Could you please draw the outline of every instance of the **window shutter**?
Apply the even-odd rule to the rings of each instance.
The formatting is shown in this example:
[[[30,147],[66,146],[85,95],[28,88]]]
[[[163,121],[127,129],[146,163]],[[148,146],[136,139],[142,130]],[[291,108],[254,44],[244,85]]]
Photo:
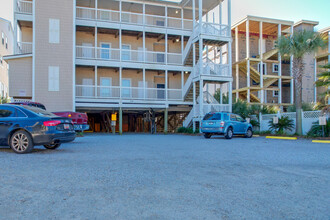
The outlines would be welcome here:
[[[57,66],[49,66],[49,70],[47,71],[49,71],[48,75],[49,73],[48,82],[48,90],[51,91],[59,91],[59,67]]]
[[[49,19],[49,43],[59,43],[60,41],[60,23],[59,19]]]

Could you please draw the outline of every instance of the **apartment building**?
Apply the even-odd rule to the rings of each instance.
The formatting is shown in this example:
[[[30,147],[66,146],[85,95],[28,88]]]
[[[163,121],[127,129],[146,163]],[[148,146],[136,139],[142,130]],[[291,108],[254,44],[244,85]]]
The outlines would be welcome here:
[[[187,0],[179,1],[87,0],[14,0],[15,55],[5,57],[10,66],[9,94],[16,99],[25,99],[43,103],[49,111],[60,111],[71,110],[89,113],[91,127],[95,131],[108,131],[109,113],[118,113],[117,128],[119,132],[147,131],[149,127],[148,116],[150,112],[155,116],[158,131],[171,131],[182,125],[195,127],[205,113],[211,111],[231,111],[231,94],[228,103],[222,103],[222,99],[216,101],[211,94],[219,87],[223,94],[231,93],[232,76],[231,67],[231,7],[230,0]]]
[[[1,36],[0,49],[0,98],[4,98],[8,97],[8,73],[9,65],[4,61],[3,57],[5,56],[13,53],[13,41],[14,39],[12,26],[10,21],[8,21],[2,18],[0,18],[0,32]]]
[[[294,103],[294,96],[292,70],[292,60],[283,59],[275,47],[276,40],[281,36],[292,35],[294,22],[290,21],[252,16],[248,16],[232,26],[233,44],[232,48],[233,70],[233,89],[232,93],[236,100],[239,99],[245,100],[251,104],[285,107]]]
[[[319,31],[319,32],[323,37],[327,43],[327,47],[323,49],[319,49],[315,56],[315,66],[314,64],[315,70],[314,68],[315,74],[315,80],[317,80],[317,75],[322,72],[327,71],[321,67],[323,66],[330,63],[330,27],[328,27],[320,30]],[[325,92],[325,89],[323,88],[315,88],[315,92],[316,96],[314,100],[323,102],[323,101],[320,96],[319,98],[317,95]],[[330,104],[330,97],[328,100],[328,104]]]

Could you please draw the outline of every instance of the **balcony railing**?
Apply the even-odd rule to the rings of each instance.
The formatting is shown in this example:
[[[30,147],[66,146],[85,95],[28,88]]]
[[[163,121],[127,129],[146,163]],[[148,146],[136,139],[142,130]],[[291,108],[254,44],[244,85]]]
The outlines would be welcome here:
[[[226,37],[230,37],[230,29],[228,25],[223,24],[219,24],[206,22],[202,22],[202,34],[218,36]]]
[[[28,14],[32,14],[33,8],[33,2],[31,1],[21,0],[17,0],[16,3],[16,7],[15,12],[20,13]]]
[[[84,7],[76,7],[76,18],[86,20],[95,20],[109,22],[119,22],[138,25],[142,25],[158,27],[164,27],[176,29],[192,30],[193,22],[191,19],[186,19],[171,17],[167,17],[159,15],[155,15],[139,13],[122,11],[121,14],[119,11],[107,9],[99,9]]]
[[[172,101],[182,101],[182,89],[167,89],[167,96],[166,93],[166,89],[154,88],[129,87],[109,86],[82,85],[76,85],[76,97],[79,98],[107,99],[112,99],[135,100],[142,100],[165,101],[165,100]],[[121,90],[121,95],[120,93]]]
[[[153,63],[163,64],[178,65],[182,65],[182,57],[181,53],[172,53],[160,52],[150,51],[136,50],[122,49],[120,53],[120,48],[106,48],[82,46],[76,46],[76,58],[83,59],[97,59],[102,60],[130,62]],[[96,49],[96,54],[94,53]]]
[[[17,45],[15,53],[18,54],[27,54],[32,53],[32,49],[33,45],[32,42],[18,42]]]

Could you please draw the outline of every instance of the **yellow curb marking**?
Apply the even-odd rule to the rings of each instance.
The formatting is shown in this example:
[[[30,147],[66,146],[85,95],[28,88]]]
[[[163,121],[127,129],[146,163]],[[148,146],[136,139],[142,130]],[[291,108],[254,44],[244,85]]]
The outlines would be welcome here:
[[[266,138],[273,139],[277,139],[292,140],[297,140],[297,137],[288,137],[274,136],[266,136]]]
[[[313,143],[330,143],[330,141],[322,140],[312,140]]]

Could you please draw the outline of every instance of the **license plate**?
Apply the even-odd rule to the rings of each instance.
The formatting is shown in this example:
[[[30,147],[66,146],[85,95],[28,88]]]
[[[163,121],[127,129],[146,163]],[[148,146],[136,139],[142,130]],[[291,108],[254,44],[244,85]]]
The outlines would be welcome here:
[[[64,124],[64,129],[68,130],[69,128],[70,130],[70,125],[68,124]]]
[[[212,122],[207,123],[210,125],[211,125],[215,124]]]

